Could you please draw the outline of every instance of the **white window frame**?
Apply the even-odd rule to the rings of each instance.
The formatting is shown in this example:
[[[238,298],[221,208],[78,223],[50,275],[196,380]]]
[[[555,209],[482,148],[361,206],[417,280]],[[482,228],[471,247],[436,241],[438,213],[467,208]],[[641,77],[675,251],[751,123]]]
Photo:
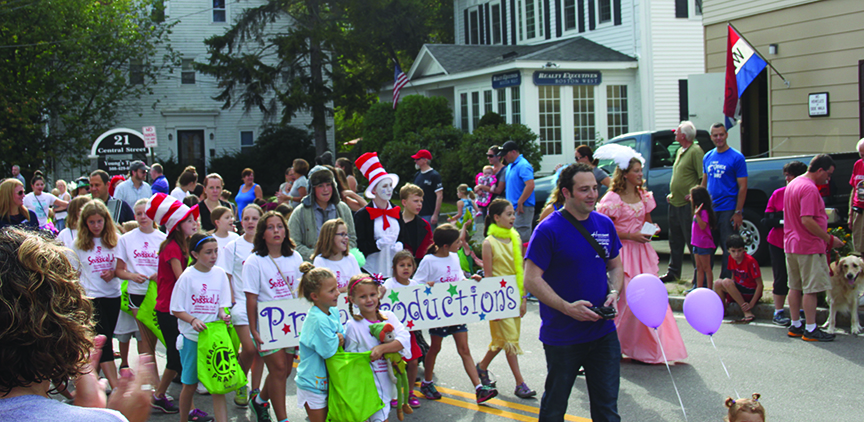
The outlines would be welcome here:
[[[458,93],[459,102],[458,113],[459,114],[458,119],[460,123],[460,128],[463,132],[467,133],[471,133],[470,104],[470,91],[462,91]]]
[[[562,33],[578,33],[579,27],[579,17],[578,8],[580,0],[570,0],[568,1],[573,1],[574,18],[573,22],[575,27],[568,29],[567,26],[567,17],[566,12],[567,4],[565,3],[569,0],[562,0],[561,7],[558,11],[561,17]]]
[[[220,24],[218,25],[226,24],[230,21],[229,17],[228,8],[229,0],[222,0],[224,8],[216,8],[214,4],[216,0],[211,0],[211,4],[213,5],[210,15],[211,19],[211,24]],[[215,21],[215,12],[220,10],[225,13],[225,21]]]
[[[701,5],[700,9],[704,8],[704,0],[693,0],[691,4],[689,4],[688,13],[690,19],[697,20],[701,21],[703,16],[704,11],[698,13],[696,12],[697,8],[697,4]]]
[[[501,15],[502,7],[501,1],[496,1],[489,2],[490,12],[490,22],[486,23],[490,26],[490,33],[491,39],[486,41],[490,45],[502,45],[507,32],[505,31],[506,25],[505,19],[502,19]],[[499,42],[494,42],[496,31],[492,23],[494,21],[496,14],[493,9],[497,6],[498,8],[497,18],[499,19],[499,27],[497,32],[499,36]]]
[[[507,123],[511,123],[512,119],[508,115],[508,110],[510,106],[507,93],[508,91],[507,87],[503,88],[494,89],[494,104],[495,112],[499,114]]]
[[[542,0],[518,0],[516,4],[517,12],[518,42],[528,42],[536,40],[545,40],[545,27],[543,18],[545,10],[543,6],[544,4]],[[529,38],[527,34],[528,26],[528,21],[527,14],[528,8],[527,6],[529,2],[535,7],[534,12],[534,36]]]
[[[614,1],[610,0],[590,0],[595,2],[595,21],[596,25],[595,30],[602,28],[600,27],[614,26],[615,14],[615,6]],[[606,1],[610,2],[609,3],[610,19],[605,22],[601,22],[600,13],[600,3]]]
[[[240,147],[240,151],[244,153],[244,148],[249,148],[254,147],[256,139],[257,139],[256,135],[256,131],[253,129],[240,129],[238,132],[238,142]],[[242,137],[244,132],[250,132],[252,135],[252,145],[244,146]]]
[[[192,59],[188,59],[184,58],[185,59],[181,59],[181,65],[180,80],[179,82],[181,86],[185,86],[189,85],[192,86],[197,85],[197,73],[193,66],[196,60]],[[193,79],[193,83],[184,83],[183,76],[186,73],[192,73]],[[191,71],[184,69],[184,66],[187,62],[190,66]]]
[[[466,9],[468,13],[467,22],[466,20],[465,25],[468,29],[468,37],[465,41],[465,45],[482,45],[483,40],[484,36],[482,29],[482,25],[480,23],[482,19],[482,8],[479,6],[474,6]],[[477,42],[472,44],[471,39],[472,31],[475,29],[472,23],[472,13],[477,13]]]

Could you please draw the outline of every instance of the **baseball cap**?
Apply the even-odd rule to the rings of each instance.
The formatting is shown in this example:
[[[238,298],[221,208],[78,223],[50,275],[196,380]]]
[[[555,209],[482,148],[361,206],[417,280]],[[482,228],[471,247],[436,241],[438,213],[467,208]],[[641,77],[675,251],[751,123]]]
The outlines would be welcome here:
[[[506,141],[500,148],[497,154],[498,157],[501,157],[514,150],[518,150],[518,148],[517,144],[513,141]]]
[[[134,161],[130,164],[130,171],[145,170],[145,171],[150,169],[149,168],[143,161],[138,160]]]
[[[431,160],[432,159],[432,155],[431,154],[428,150],[422,149],[415,153],[417,154],[411,156],[412,159],[419,159],[423,158]]]

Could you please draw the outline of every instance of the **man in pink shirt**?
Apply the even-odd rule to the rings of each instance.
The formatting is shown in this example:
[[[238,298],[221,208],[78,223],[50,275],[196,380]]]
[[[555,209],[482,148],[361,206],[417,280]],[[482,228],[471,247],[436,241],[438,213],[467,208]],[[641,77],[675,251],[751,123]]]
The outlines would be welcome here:
[[[788,337],[801,337],[806,341],[834,341],[834,335],[823,332],[816,325],[817,294],[830,289],[829,270],[826,258],[827,247],[838,248],[845,244],[842,240],[827,233],[827,217],[824,204],[817,186],[828,182],[835,169],[835,164],[832,158],[825,154],[819,154],[811,160],[807,173],[792,180],[785,189],[784,206],[784,245],[790,292],[788,298],[792,323],[788,331]],[[806,327],[801,322],[799,312],[803,303],[806,321]]]
[[[859,155],[862,159],[857,160],[854,164],[851,178],[849,183],[852,187],[852,191],[850,195],[850,200],[848,226],[851,232],[854,251],[864,252],[864,137],[858,141],[857,148]]]

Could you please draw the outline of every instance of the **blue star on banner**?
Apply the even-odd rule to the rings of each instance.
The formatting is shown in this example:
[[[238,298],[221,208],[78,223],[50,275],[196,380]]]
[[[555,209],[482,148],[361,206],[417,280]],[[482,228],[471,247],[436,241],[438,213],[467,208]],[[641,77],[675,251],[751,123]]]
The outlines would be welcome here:
[[[485,313],[481,313],[479,314],[480,320],[480,321],[484,321],[485,319],[486,314]]]
[[[425,289],[424,293],[427,295],[431,295],[432,293],[431,287],[427,286]]]

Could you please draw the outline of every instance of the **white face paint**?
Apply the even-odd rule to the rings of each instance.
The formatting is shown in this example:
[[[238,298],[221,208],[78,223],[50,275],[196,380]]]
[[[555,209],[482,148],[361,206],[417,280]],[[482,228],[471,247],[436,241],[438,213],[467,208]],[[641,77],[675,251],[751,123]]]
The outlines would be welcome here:
[[[376,186],[375,191],[375,195],[379,198],[385,201],[390,201],[393,193],[393,187],[392,180],[389,178],[383,180]]]

